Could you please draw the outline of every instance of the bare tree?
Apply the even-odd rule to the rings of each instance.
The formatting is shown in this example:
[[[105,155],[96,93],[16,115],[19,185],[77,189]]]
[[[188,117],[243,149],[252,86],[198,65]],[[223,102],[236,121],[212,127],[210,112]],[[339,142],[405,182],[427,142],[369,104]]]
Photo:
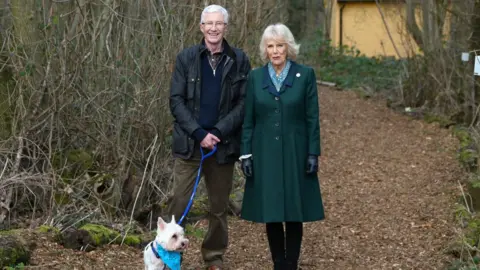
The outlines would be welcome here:
[[[212,2],[203,0],[167,1],[144,0],[132,1],[109,0],[41,1],[20,0],[16,1],[2,1],[0,64],[2,75],[0,125],[10,128],[0,138],[0,224],[22,212],[40,212],[49,224],[66,226],[87,215],[92,219],[136,218],[167,200],[171,186],[171,160],[170,147],[172,119],[168,107],[169,84],[176,53],[185,47],[199,42],[201,35],[199,28],[199,15],[204,6]],[[260,62],[257,51],[259,36],[266,25],[286,16],[285,6],[277,1],[247,1],[222,1],[231,14],[228,36],[229,41],[247,51],[254,65]]]
[[[441,42],[443,35],[443,29],[448,5],[452,1],[444,0],[439,1],[437,0],[426,0],[420,1],[410,0],[406,0],[406,24],[408,29],[418,46],[424,51],[430,51],[435,50],[438,46],[442,44]],[[417,23],[416,13],[417,7],[420,7],[421,13],[422,28],[419,27]]]

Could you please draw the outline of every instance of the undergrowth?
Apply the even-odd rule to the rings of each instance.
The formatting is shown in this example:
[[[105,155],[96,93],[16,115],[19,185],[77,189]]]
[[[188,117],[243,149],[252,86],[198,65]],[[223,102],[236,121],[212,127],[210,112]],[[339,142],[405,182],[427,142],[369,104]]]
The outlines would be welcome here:
[[[398,60],[393,57],[380,56],[374,57],[370,57],[363,54],[356,48],[347,46],[335,47],[330,40],[325,40],[319,31],[313,38],[303,40],[301,44],[301,53],[299,57],[299,61],[312,66],[316,66],[317,79],[335,83],[339,88],[346,89],[356,89],[361,88],[374,93],[381,91],[394,89],[398,84],[398,79],[402,71],[402,60]]]
[[[302,47],[299,62],[315,67],[317,74],[317,80],[335,83],[339,89],[357,91],[364,97],[381,94],[401,107],[414,106],[411,113],[405,114],[429,123],[438,122],[440,126],[446,128],[454,126],[453,132],[460,142],[456,155],[457,160],[469,174],[469,180],[460,180],[464,193],[459,198],[455,212],[455,219],[458,225],[458,236],[450,247],[446,248],[448,253],[453,256],[448,266],[448,270],[463,270],[480,269],[480,216],[475,212],[480,211],[480,172],[478,166],[480,132],[475,128],[464,128],[468,123],[463,119],[452,119],[451,115],[444,113],[449,111],[440,107],[452,105],[447,102],[439,102],[441,95],[436,98],[437,103],[426,106],[428,98],[442,89],[423,89],[424,87],[432,88],[432,85],[427,85],[424,78],[428,73],[428,69],[422,72],[413,68],[428,65],[428,58],[420,56],[410,59],[398,59],[383,56],[369,57],[363,54],[357,48],[345,46],[335,48],[328,39],[321,38],[323,34],[319,33],[312,38],[301,42]],[[451,100],[460,100],[449,92],[444,91]],[[413,85],[416,80],[422,82],[422,87]],[[418,104],[414,105],[408,105],[416,99]],[[416,97],[412,100],[407,100],[408,97]],[[457,95],[462,94],[459,90]]]
[[[460,184],[462,189],[462,193],[459,197],[454,211],[455,215],[455,220],[458,225],[457,232],[457,236],[455,240],[447,250],[448,254],[454,256],[447,269],[450,270],[468,270],[479,269],[480,263],[480,255],[479,251],[480,243],[480,217],[477,212],[480,210],[480,172],[478,168],[478,161],[479,145],[477,139],[479,134],[475,128],[468,128],[459,126],[453,129],[453,135],[458,139],[459,143],[457,154],[457,160],[468,173],[468,179],[465,180],[461,179]]]

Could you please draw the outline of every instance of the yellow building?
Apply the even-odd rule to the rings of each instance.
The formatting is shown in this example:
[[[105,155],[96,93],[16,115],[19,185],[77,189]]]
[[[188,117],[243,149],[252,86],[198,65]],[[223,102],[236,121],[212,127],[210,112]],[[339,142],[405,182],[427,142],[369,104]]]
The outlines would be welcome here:
[[[413,54],[413,52],[418,52],[418,48],[414,41],[410,37],[407,32],[405,20],[405,5],[404,1],[380,1],[380,10],[377,6],[375,0],[368,1],[362,0],[334,0],[335,2],[332,7],[331,39],[334,46],[346,45],[350,47],[353,46],[361,51],[361,53],[370,56],[391,56],[403,58]]]

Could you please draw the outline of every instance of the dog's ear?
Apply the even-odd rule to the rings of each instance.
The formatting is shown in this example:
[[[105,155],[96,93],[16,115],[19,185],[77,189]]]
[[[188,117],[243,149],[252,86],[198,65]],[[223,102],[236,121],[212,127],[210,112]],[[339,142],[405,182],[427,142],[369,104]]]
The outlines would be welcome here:
[[[158,217],[157,226],[160,231],[163,231],[165,229],[166,225],[165,221],[160,217]]]
[[[170,223],[176,223],[175,218],[174,214],[173,216],[172,214],[172,218]]]

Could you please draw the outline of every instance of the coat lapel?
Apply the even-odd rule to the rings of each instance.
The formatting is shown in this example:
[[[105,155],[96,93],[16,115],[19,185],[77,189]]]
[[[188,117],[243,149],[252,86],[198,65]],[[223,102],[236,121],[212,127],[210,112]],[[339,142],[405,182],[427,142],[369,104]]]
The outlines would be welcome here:
[[[291,88],[293,85],[298,69],[298,65],[293,61],[291,61],[291,66],[283,85],[280,90],[279,93],[281,94],[286,91],[287,88]]]
[[[264,65],[263,70],[263,79],[262,88],[265,89],[272,94],[276,96],[278,96],[282,94],[282,93],[286,91],[286,88],[291,88],[293,85],[298,69],[298,65],[293,61],[291,61],[291,66],[286,78],[279,92],[277,92],[277,91],[271,80],[268,69],[268,65]]]
[[[263,79],[262,88],[265,89],[272,94],[276,96],[279,96],[279,94],[276,89],[271,80],[268,69],[268,65],[264,65],[263,70]]]

